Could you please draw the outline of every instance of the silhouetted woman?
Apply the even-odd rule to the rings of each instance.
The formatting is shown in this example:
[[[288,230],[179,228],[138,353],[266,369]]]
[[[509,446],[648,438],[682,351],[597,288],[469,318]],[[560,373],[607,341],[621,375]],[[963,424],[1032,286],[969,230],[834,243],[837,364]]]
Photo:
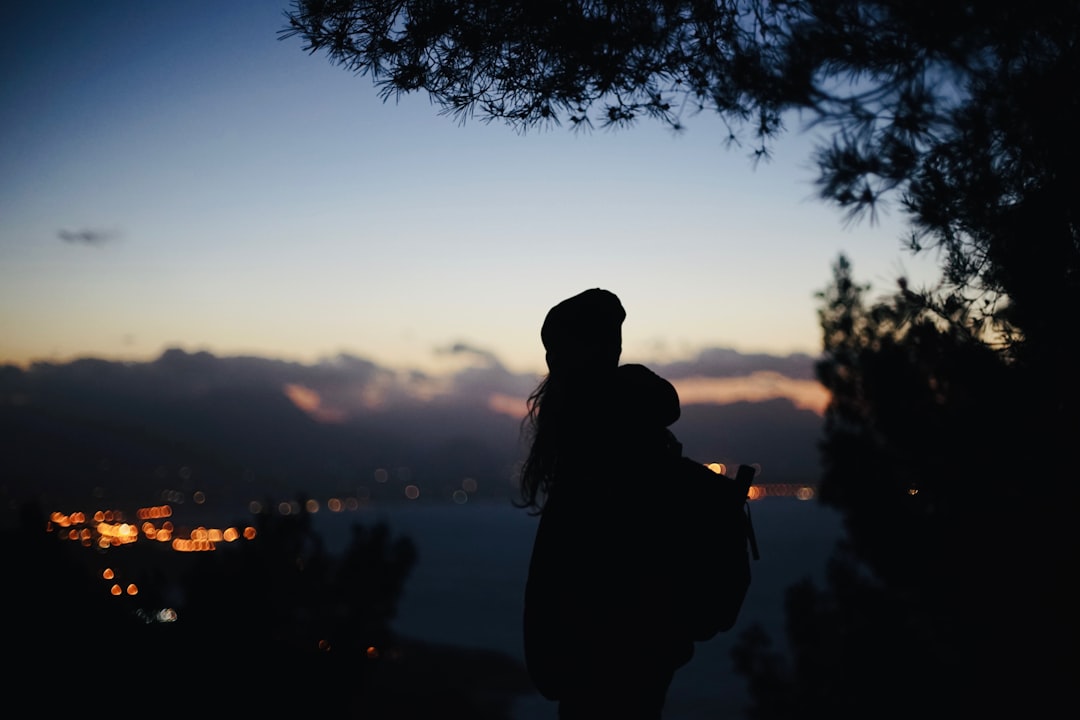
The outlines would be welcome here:
[[[677,512],[663,481],[680,450],[666,427],[679,417],[678,396],[671,384],[640,365],[619,366],[624,309],[614,293],[592,288],[551,308],[541,330],[549,372],[530,398],[527,422],[531,443],[522,474],[522,503],[540,514],[525,593],[524,636],[526,665],[539,692],[558,703],[560,720],[609,718],[653,720],[659,719],[673,672],[691,658],[694,645],[680,621],[680,599],[674,574],[681,569],[671,559]]]

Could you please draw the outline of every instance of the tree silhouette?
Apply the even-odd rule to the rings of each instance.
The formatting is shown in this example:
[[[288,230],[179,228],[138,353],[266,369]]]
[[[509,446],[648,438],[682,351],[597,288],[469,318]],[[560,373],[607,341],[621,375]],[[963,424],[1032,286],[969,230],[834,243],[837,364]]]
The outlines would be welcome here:
[[[733,143],[750,134],[754,157],[764,157],[786,122],[801,118],[824,134],[815,154],[820,195],[855,219],[872,218],[881,201],[896,200],[909,222],[905,246],[914,253],[936,252],[942,275],[934,287],[900,286],[892,296],[870,302],[842,259],[821,299],[824,352],[818,375],[833,396],[826,419],[821,500],[843,510],[850,540],[835,555],[826,589],[797,585],[789,596],[790,665],[757,630],[745,636],[736,655],[753,691],[752,717],[903,715],[918,711],[1023,712],[1076,702],[1067,694],[1078,667],[1075,577],[1080,551],[1069,529],[1078,509],[1077,486],[1068,470],[1080,428],[1080,381],[1067,345],[1080,322],[1080,188],[1079,4],[1060,0],[1024,5],[914,0],[791,0],[548,2],[481,0],[421,2],[299,0],[292,6],[284,36],[302,36],[307,48],[374,80],[384,98],[420,91],[456,118],[506,121],[518,131],[549,124],[625,126],[644,116],[680,129],[692,112],[713,112],[726,123]]]
[[[1053,455],[1065,450],[1048,442],[1046,418],[1033,414],[1043,402],[1031,393],[1037,384],[1027,371],[903,292],[868,306],[846,260],[839,259],[831,286],[821,296],[825,357],[818,367],[819,379],[834,395],[827,412],[820,500],[843,511],[848,537],[832,557],[823,591],[806,582],[788,590],[787,635],[793,655],[789,664],[758,629],[740,636],[735,654],[737,667],[750,680],[752,717],[837,716],[909,717],[933,707],[935,715],[1013,712],[1029,716],[1076,705],[1069,683],[1076,664],[1075,576],[1076,542],[1070,531],[1073,493],[1066,479],[1056,477]]]
[[[96,703],[131,703],[151,707],[168,716],[262,717],[325,715],[340,718],[426,718],[438,716],[507,720],[515,697],[530,691],[522,663],[499,652],[436,646],[398,635],[391,627],[404,586],[418,555],[410,537],[393,537],[387,524],[354,524],[349,544],[339,553],[329,553],[306,511],[289,515],[261,514],[256,518],[256,537],[208,552],[182,553],[148,539],[102,552],[49,527],[49,517],[35,501],[21,507],[17,524],[0,532],[10,555],[0,607],[16,627],[6,648],[17,661],[8,678],[20,692]],[[117,568],[119,582],[137,586],[138,593],[111,592],[102,568]],[[161,619],[161,609],[173,610],[172,623]]]
[[[238,678],[230,679],[230,697],[241,696],[245,709],[280,707],[281,699],[274,688],[288,687],[305,700],[302,708],[309,712],[319,709],[353,716],[368,694],[379,691],[369,683],[373,666],[390,658],[397,639],[390,626],[406,580],[416,560],[416,547],[408,537],[393,539],[387,525],[354,525],[350,542],[340,556],[328,552],[312,525],[312,515],[304,510],[288,515],[262,513],[256,517],[256,540],[230,551],[197,558],[180,576],[185,601],[179,611],[185,633],[176,640],[191,653],[205,652],[208,647],[244,656],[250,688],[240,693]],[[304,509],[307,497],[299,497],[296,505]]]

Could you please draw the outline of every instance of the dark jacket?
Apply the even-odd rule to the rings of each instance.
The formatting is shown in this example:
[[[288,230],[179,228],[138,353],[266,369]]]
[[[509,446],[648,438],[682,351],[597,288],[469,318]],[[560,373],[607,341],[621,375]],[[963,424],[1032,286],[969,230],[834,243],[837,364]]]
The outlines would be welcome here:
[[[728,622],[719,617],[716,596],[718,579],[725,588],[739,585],[741,577],[719,577],[723,542],[721,538],[740,529],[741,503],[725,502],[723,477],[680,455],[664,423],[649,423],[646,417],[678,418],[677,397],[668,382],[635,370],[624,374],[634,384],[624,385],[603,426],[594,428],[588,452],[569,465],[549,493],[536,533],[525,592],[524,619],[524,658],[538,692],[555,701],[584,687],[629,687],[652,678],[666,678],[692,658],[695,641],[707,640]],[[643,405],[625,406],[635,400],[653,404],[649,413],[642,414]],[[739,514],[721,509],[737,506]]]

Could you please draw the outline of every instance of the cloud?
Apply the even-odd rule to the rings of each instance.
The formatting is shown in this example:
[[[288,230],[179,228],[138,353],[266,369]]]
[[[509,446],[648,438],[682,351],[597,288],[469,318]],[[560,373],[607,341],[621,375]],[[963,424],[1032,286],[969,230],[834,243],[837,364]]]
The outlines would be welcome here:
[[[449,346],[435,349],[436,355],[452,356],[463,357],[485,366],[501,365],[495,353],[464,342],[459,341]]]
[[[759,372],[772,372],[789,378],[801,380],[815,380],[814,365],[817,359],[804,353],[798,353],[781,356],[758,353],[744,354],[729,348],[709,348],[701,351],[695,358],[687,360],[655,365],[652,369],[670,380],[697,377],[744,377]]]
[[[58,231],[58,238],[67,243],[92,246],[102,246],[118,238],[118,233],[111,231],[96,230],[88,229],[71,230],[65,229]]]
[[[209,353],[170,349],[152,362],[120,364],[88,359],[49,370],[80,384],[91,374],[96,385],[107,385],[117,394],[155,393],[182,401],[235,391],[254,392],[266,391],[278,395],[319,423],[342,423],[397,412],[471,412],[483,409],[519,419],[525,415],[525,401],[542,377],[535,374],[508,371],[493,352],[461,342],[438,351],[468,361],[441,374],[430,374],[416,370],[387,368],[360,357],[341,355],[309,364],[259,357],[219,357]],[[712,348],[687,361],[651,364],[654,370],[674,383],[684,407],[785,399],[820,416],[829,400],[827,392],[813,377],[813,359],[807,355],[773,356],[760,354],[746,355],[730,349]]]
[[[817,359],[802,352],[783,356],[758,353],[744,354],[729,348],[708,348],[689,360],[656,365],[653,369],[675,385],[683,405],[696,404],[710,404],[723,405],[742,401],[759,402],[779,398],[787,399],[798,407],[822,415],[829,400],[829,393],[816,379],[814,366]]]
[[[673,380],[682,404],[727,404],[744,401],[757,402],[780,398],[788,399],[798,408],[812,411],[819,415],[823,414],[830,398],[829,392],[819,382],[791,378],[772,371],[758,371],[742,377],[693,377]]]
[[[325,407],[324,403],[319,393],[304,386],[287,382],[283,388],[285,394],[293,404],[315,419],[325,423],[339,423],[345,420],[345,415],[341,411]]]

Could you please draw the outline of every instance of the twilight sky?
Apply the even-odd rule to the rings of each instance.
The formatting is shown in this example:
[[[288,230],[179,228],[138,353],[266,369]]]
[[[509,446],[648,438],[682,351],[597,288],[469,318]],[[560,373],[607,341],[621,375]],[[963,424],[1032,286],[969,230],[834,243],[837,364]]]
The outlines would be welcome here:
[[[901,249],[902,218],[888,211],[877,225],[845,226],[841,212],[814,199],[809,139],[792,121],[771,162],[753,168],[745,149],[727,149],[718,123],[708,116],[690,117],[681,136],[648,122],[626,131],[579,134],[560,127],[519,135],[504,125],[457,124],[419,95],[383,104],[371,82],[303,51],[300,38],[280,40],[287,0],[40,2],[7,7],[0,84],[0,363],[92,357],[148,360],[170,347],[314,362],[346,352],[392,368],[459,371],[461,354],[446,351],[457,343],[490,354],[515,373],[543,372],[539,327],[549,306],[588,287],[604,287],[619,294],[629,314],[624,327],[624,361],[675,363],[713,347],[779,355],[820,350],[814,293],[825,286],[838,253],[849,255],[857,277],[885,291],[902,272],[917,282],[931,278],[932,259],[914,259]]]

